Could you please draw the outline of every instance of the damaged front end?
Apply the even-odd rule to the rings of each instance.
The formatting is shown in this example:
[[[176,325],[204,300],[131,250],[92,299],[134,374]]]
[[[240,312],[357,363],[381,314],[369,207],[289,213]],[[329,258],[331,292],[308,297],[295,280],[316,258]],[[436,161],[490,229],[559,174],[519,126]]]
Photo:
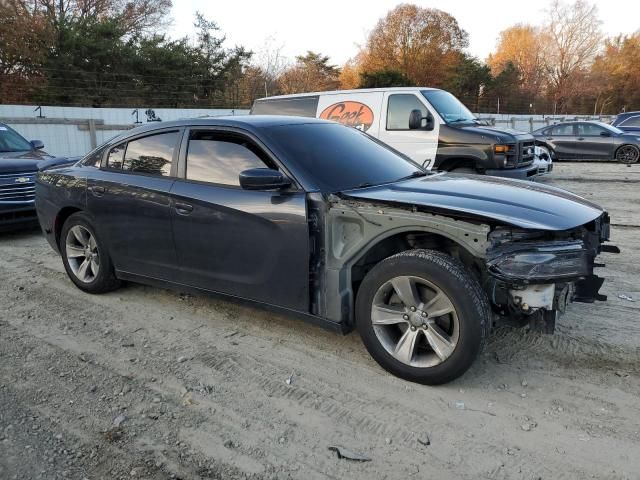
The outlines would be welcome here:
[[[573,301],[589,303],[606,300],[606,296],[598,293],[605,279],[594,274],[594,268],[604,266],[594,261],[601,252],[619,253],[618,247],[603,244],[609,239],[610,227],[609,217],[606,212],[594,220],[584,225],[566,231],[535,231],[504,227],[498,227],[489,234],[490,246],[487,250],[486,261],[489,289],[493,303],[501,315],[519,323],[528,323],[536,330],[552,333],[558,313],[564,312],[567,304]]]

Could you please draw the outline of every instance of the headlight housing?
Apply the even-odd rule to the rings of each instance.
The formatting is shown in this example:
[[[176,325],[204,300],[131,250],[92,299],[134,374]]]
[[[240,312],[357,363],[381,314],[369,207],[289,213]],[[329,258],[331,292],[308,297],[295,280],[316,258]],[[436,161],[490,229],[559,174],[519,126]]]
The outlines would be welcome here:
[[[501,279],[515,282],[528,281],[543,281],[583,277],[590,274],[590,260],[588,251],[584,247],[582,241],[574,242],[553,242],[546,244],[533,244],[516,246],[512,245],[496,250],[486,263],[491,274]]]

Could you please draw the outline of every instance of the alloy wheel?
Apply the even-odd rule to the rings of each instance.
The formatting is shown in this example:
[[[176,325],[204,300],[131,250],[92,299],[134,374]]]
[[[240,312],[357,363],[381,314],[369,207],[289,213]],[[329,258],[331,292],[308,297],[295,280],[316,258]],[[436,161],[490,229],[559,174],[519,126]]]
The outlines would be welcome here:
[[[640,150],[632,145],[628,145],[620,147],[616,154],[616,159],[622,163],[628,164],[635,163],[638,161],[640,154]]]
[[[386,351],[400,362],[413,367],[432,367],[440,364],[449,358],[455,350],[459,336],[459,324],[457,311],[451,300],[438,286],[423,278],[412,276],[398,276],[384,283],[376,292],[371,310],[371,320],[375,334]]]
[[[78,280],[84,283],[90,283],[94,281],[99,274],[100,266],[99,252],[94,236],[88,229],[81,225],[75,225],[68,231],[65,243],[65,251],[68,263],[71,270]]]

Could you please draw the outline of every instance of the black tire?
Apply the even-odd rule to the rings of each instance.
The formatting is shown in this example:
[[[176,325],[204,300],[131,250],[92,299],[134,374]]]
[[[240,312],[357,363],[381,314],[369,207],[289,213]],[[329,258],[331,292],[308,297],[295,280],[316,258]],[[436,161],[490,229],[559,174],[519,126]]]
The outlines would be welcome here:
[[[465,268],[462,263],[443,253],[437,251],[420,249],[405,251],[385,259],[375,266],[366,276],[360,286],[356,301],[356,327],[369,353],[382,367],[394,375],[409,381],[430,385],[443,384],[461,376],[472,364],[482,349],[490,331],[492,318],[492,314],[488,298],[478,282]],[[401,362],[389,353],[376,334],[372,321],[372,306],[376,294],[383,285],[396,277],[411,276],[427,280],[438,287],[449,299],[456,311],[459,326],[457,342],[450,356],[437,365],[426,367],[417,367]]]
[[[59,241],[59,245],[64,267],[69,277],[78,288],[86,292],[94,294],[105,293],[116,289],[121,285],[121,281],[116,278],[113,265],[110,258],[107,248],[98,236],[89,216],[82,212],[77,212],[68,217],[62,228]],[[99,254],[96,262],[99,266],[98,272],[92,280],[88,282],[84,282],[80,280],[71,267],[69,258],[67,256],[66,240],[69,234],[70,230],[78,225],[85,229],[95,238],[96,250]]]
[[[625,144],[618,148],[615,154],[615,160],[621,163],[626,164],[634,164],[638,162],[640,158],[640,150],[637,146],[629,144]]]

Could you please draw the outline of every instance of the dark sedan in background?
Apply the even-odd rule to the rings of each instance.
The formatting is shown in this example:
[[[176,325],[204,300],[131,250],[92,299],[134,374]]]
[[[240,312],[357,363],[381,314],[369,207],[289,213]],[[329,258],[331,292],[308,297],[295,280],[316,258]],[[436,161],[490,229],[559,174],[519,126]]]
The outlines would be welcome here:
[[[614,119],[611,124],[621,130],[627,132],[640,134],[640,111],[635,111],[633,112],[626,112],[618,114]]]
[[[554,160],[613,160],[628,164],[635,163],[640,159],[640,134],[625,132],[613,126],[601,122],[589,121],[576,121],[556,124],[536,130],[532,133],[536,139],[537,144],[544,146],[549,150]]]
[[[43,151],[44,145],[40,140],[28,141],[7,125],[0,123],[0,231],[4,231],[37,224],[37,218],[35,208],[35,186],[34,179],[38,170],[44,166],[60,165],[77,161],[79,159],[67,158],[56,158]]]

